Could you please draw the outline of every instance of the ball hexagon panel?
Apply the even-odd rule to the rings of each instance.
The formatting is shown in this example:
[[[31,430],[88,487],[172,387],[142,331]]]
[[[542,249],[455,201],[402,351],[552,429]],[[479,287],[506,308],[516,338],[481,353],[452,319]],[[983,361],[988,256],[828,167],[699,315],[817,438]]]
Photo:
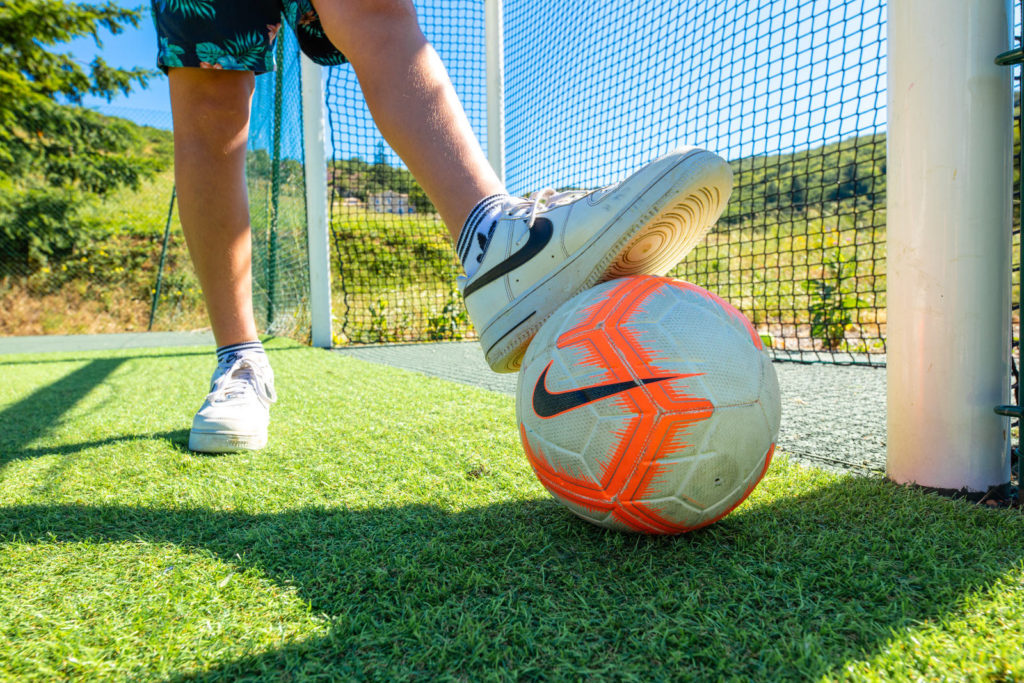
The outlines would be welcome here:
[[[690,319],[685,310],[677,311],[676,321],[662,321],[663,338],[672,340],[687,339],[687,343],[678,355],[688,360],[689,372],[701,372],[705,379],[705,396],[716,405],[730,405],[755,401],[759,393],[762,353],[754,349],[747,336],[731,327],[723,327],[721,318],[697,314],[690,327]]]
[[[729,500],[737,494],[737,490],[745,488],[749,474],[760,469],[763,464],[763,459],[774,443],[774,435],[766,421],[759,404],[718,408],[705,433],[705,438],[700,445],[698,458],[685,463],[687,474],[682,479],[682,485],[675,493],[677,497],[682,497],[692,500],[701,507],[707,508],[720,500]],[[699,460],[713,455],[713,460]]]
[[[641,427],[644,423],[644,419],[631,415],[624,415],[613,418],[605,417],[598,421],[585,450],[582,454],[583,460],[590,464],[604,486],[609,487],[622,476],[623,467],[633,468],[629,458],[636,449],[642,447],[643,436]]]
[[[531,444],[531,464],[544,470],[546,474],[542,479],[542,483],[555,482],[562,480],[575,483],[585,487],[600,487],[599,474],[591,470],[582,454],[562,448],[535,432],[527,432],[526,436]]]

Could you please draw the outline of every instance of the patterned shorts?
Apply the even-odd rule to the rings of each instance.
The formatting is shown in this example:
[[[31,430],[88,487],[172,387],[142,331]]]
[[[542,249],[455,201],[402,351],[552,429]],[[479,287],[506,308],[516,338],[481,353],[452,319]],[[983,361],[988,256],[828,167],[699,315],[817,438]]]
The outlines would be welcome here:
[[[344,63],[346,59],[327,38],[310,0],[151,0],[159,43],[157,64],[164,71],[178,67],[192,67],[247,71],[259,74],[274,70],[274,41],[282,25],[282,17],[295,31],[300,49],[315,62],[327,66]]]

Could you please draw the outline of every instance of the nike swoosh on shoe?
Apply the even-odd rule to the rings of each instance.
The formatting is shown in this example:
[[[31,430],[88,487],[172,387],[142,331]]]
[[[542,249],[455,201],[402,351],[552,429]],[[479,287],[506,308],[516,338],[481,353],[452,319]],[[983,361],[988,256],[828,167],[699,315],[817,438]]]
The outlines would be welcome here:
[[[537,218],[529,229],[529,235],[526,243],[517,251],[485,272],[477,275],[466,287],[463,296],[467,297],[475,291],[523,265],[545,248],[552,238],[554,230],[552,222],[545,218]]]

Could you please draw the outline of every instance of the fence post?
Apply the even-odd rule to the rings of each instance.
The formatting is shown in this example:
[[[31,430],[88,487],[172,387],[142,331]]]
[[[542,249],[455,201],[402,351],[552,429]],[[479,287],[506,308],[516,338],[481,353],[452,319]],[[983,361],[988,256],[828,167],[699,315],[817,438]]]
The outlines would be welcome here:
[[[888,406],[887,476],[894,481],[978,497],[1009,482],[1009,423],[992,410],[1009,399],[1012,137],[1012,84],[1010,71],[993,63],[996,55],[1009,49],[1013,24],[1010,0],[890,0],[888,7],[887,326]]]
[[[485,49],[486,71],[487,123],[487,148],[488,160],[500,180],[505,183],[504,76],[502,0],[485,0]]]
[[[267,292],[266,331],[272,334],[276,313],[277,249],[278,229],[280,213],[281,155],[283,114],[284,65],[285,61],[284,40],[279,40],[276,44],[276,60],[277,68],[275,74],[273,133],[272,144],[271,189],[271,206],[269,217],[267,235],[266,285]]]
[[[311,328],[311,342],[314,347],[330,348],[332,343],[328,208],[327,170],[325,148],[324,97],[321,68],[303,54],[301,58],[301,79],[305,185],[306,190],[307,236],[310,288]]]
[[[152,331],[162,286],[162,281],[165,265],[169,241],[170,231],[176,197],[176,185],[173,185],[163,237],[156,282],[154,287],[148,326],[146,331]]]

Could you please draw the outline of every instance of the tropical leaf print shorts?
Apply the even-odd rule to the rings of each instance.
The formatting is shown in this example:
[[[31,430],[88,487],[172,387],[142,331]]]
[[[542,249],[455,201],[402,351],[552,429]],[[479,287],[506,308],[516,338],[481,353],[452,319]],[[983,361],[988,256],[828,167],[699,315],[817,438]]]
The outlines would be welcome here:
[[[327,38],[310,0],[151,0],[159,44],[157,64],[164,71],[178,67],[192,67],[246,71],[252,71],[258,74],[274,70],[274,42],[283,20],[288,22],[296,34],[300,48],[315,62],[327,66],[344,63],[346,59]]]

